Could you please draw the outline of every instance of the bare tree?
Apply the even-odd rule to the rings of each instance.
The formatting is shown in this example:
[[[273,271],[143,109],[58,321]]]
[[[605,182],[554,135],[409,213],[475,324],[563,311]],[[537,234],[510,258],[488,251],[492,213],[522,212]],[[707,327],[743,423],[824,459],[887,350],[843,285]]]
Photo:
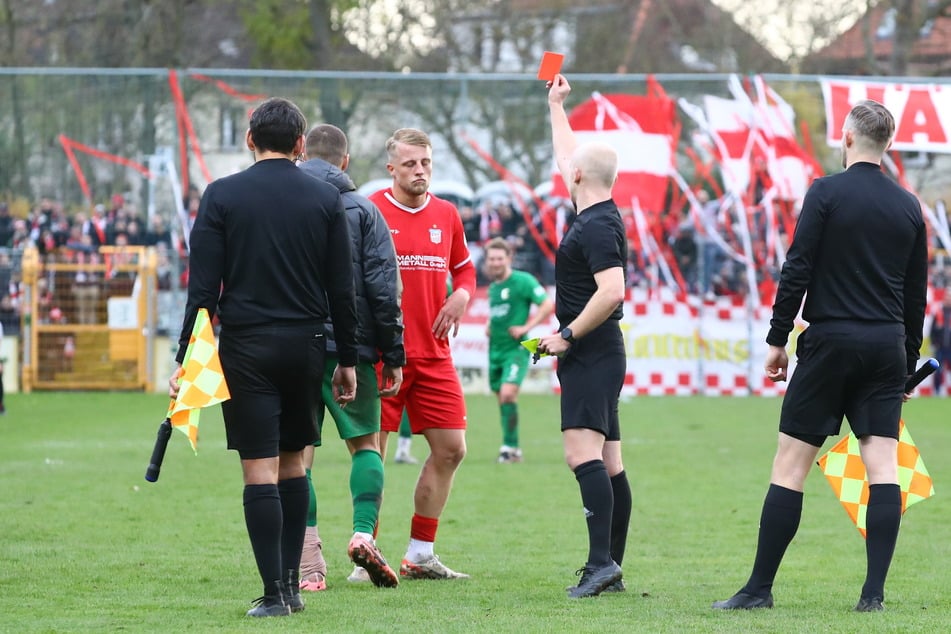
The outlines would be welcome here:
[[[786,58],[794,70],[798,70],[802,61],[824,48],[843,32],[857,23],[864,43],[864,59],[862,71],[869,75],[907,76],[914,62],[913,56],[914,46],[933,20],[951,15],[951,0],[845,0],[835,3],[814,3],[810,5],[786,0],[760,0],[754,3],[743,0],[715,0],[718,4],[731,13],[741,25],[779,55]],[[884,59],[876,55],[875,46],[876,40],[884,32],[891,42],[888,56]]]
[[[860,23],[861,34],[865,45],[864,63],[869,74],[900,76],[908,76],[913,60],[913,49],[920,36],[936,18],[951,16],[951,0],[891,0],[878,5],[874,0],[866,0],[865,11]],[[878,58],[875,51],[875,42],[878,30],[889,32],[892,42],[889,58],[885,60]],[[881,9],[880,18],[878,24],[873,24],[876,7]]]
[[[21,101],[17,77],[12,75],[3,79],[8,83],[10,110],[12,116],[13,142],[9,148],[5,147],[6,143],[0,142],[0,163],[11,167],[0,168],[0,182],[6,181],[14,192],[20,189],[25,181],[27,156],[23,120],[23,107]],[[17,32],[18,3],[13,0],[3,0],[0,6],[0,24],[6,37],[6,42],[0,51],[0,66],[12,66],[16,64],[18,47]],[[10,174],[3,173],[10,168]]]
[[[845,0],[835,3],[814,3],[790,2],[786,0],[763,0],[753,3],[742,0],[716,0],[716,3],[731,13],[736,22],[797,71],[803,59],[824,47],[862,15],[865,4],[876,0]]]

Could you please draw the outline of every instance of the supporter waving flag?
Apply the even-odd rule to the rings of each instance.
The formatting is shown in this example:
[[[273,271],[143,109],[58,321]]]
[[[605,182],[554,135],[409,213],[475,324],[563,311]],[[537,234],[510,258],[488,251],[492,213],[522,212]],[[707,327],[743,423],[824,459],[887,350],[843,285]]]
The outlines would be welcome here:
[[[640,207],[648,213],[658,213],[665,209],[668,182],[674,169],[675,145],[679,134],[674,103],[655,79],[649,76],[647,95],[610,94],[606,95],[596,92],[569,113],[569,122],[580,143],[595,141],[607,143],[617,151],[619,159],[618,179],[613,190],[614,199],[623,207],[631,207],[631,201],[636,199]],[[566,197],[568,193],[563,178],[555,171],[553,177],[554,195]]]

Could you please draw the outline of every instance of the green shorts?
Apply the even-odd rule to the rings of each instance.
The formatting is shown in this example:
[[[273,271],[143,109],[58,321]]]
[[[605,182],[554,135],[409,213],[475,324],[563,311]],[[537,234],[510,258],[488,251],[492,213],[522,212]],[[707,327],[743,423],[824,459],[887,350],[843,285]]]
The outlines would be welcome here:
[[[340,438],[346,440],[380,431],[381,408],[376,371],[374,365],[367,363],[359,363],[355,368],[357,383],[356,399],[343,408],[335,402],[332,385],[333,373],[337,362],[336,357],[328,357],[326,361],[322,391],[324,406],[318,411],[317,422],[317,439],[313,446],[320,446],[322,442],[322,428],[325,415],[325,411],[329,411],[336,424]]]
[[[527,350],[521,348],[500,354],[490,354],[489,367],[489,384],[492,392],[498,392],[502,384],[508,383],[520,386],[527,373],[530,356]]]

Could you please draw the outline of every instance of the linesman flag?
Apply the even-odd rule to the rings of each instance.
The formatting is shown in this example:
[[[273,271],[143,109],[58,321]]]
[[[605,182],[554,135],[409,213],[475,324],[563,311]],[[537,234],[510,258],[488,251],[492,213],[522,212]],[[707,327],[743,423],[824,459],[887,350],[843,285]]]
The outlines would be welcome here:
[[[213,330],[207,309],[199,308],[183,361],[180,378],[180,388],[177,398],[171,402],[167,415],[173,428],[183,432],[188,438],[193,449],[197,454],[197,446],[200,409],[231,399],[218,354]]]
[[[864,538],[866,534],[866,515],[869,496],[869,486],[866,469],[861,459],[858,440],[851,431],[816,462],[827,478],[838,498]],[[909,506],[934,495],[932,480],[904,423],[900,419],[898,445],[898,477],[902,500],[902,514]],[[941,366],[935,358],[929,358],[905,381],[904,393],[911,393],[925,379]]]
[[[866,514],[869,495],[869,485],[865,466],[860,457],[859,442],[854,433],[849,433],[820,458],[817,462],[846,511],[864,538],[866,534]],[[902,501],[902,514],[910,506],[934,495],[933,483],[916,446],[902,420],[900,424],[898,447],[898,475]]]

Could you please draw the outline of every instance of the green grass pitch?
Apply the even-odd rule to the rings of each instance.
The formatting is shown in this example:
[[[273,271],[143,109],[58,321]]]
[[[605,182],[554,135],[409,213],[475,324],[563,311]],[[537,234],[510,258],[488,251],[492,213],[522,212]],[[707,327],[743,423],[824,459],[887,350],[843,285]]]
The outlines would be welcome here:
[[[752,613],[715,613],[708,606],[740,588],[751,566],[759,514],[774,450],[780,399],[736,398],[636,398],[622,404],[625,463],[633,487],[634,507],[624,569],[628,593],[570,602],[563,593],[586,554],[586,535],[577,484],[563,462],[555,396],[523,396],[520,403],[524,464],[495,464],[500,437],[497,409],[491,397],[469,396],[469,450],[440,526],[436,551],[449,566],[473,575],[464,582],[404,582],[394,591],[347,583],[346,545],[351,533],[347,451],[331,430],[316,459],[320,526],[329,565],[328,591],[306,595],[307,610],[286,619],[251,620],[243,614],[260,589],[243,522],[240,471],[236,455],[225,450],[219,407],[204,412],[198,456],[193,455],[183,435],[174,434],[159,482],[150,485],[143,477],[156,431],[168,401],[161,396],[118,393],[37,393],[7,396],[8,414],[0,419],[0,632],[258,632],[262,631],[385,632],[941,632],[951,623],[951,582],[946,572],[951,548],[951,427],[946,399],[916,399],[905,406],[904,417],[935,480],[937,495],[906,513],[886,592],[885,614],[852,613],[864,575],[864,543],[817,469],[808,478],[802,524],[776,579],[774,609]],[[392,563],[399,561],[407,542],[417,467],[393,464],[389,457],[379,545]],[[425,455],[425,440],[417,438],[413,453]]]

